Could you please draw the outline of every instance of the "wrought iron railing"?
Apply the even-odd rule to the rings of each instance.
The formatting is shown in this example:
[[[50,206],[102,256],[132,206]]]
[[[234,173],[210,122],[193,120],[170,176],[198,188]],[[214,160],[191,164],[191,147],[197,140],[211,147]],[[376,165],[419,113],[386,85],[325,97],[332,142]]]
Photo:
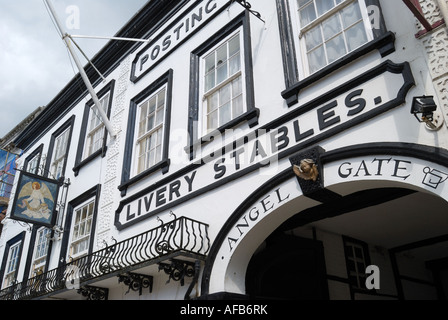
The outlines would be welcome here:
[[[153,261],[172,254],[178,252],[189,253],[205,257],[210,248],[210,240],[208,236],[208,225],[185,217],[182,217],[121,242],[115,244],[78,259],[21,283],[12,286],[0,291],[0,300],[26,300],[41,297],[67,288],[71,288],[91,280],[114,273],[126,272],[134,269],[142,265],[149,265]]]

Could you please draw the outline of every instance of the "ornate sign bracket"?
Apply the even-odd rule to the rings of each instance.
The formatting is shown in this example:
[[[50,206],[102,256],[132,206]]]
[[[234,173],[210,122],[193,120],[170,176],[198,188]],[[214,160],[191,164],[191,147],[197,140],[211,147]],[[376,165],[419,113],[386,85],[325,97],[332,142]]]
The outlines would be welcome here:
[[[231,4],[230,5],[234,3],[235,2],[239,3],[242,6],[252,14],[264,23],[266,22],[261,18],[261,14],[259,12],[255,11],[252,9],[252,5],[247,1],[243,0],[232,0]]]

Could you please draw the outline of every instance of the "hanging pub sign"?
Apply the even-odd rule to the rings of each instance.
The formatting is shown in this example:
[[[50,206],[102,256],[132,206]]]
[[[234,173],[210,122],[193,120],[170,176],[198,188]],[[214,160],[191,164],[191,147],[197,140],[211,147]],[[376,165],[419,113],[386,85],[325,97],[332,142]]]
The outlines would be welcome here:
[[[56,211],[56,206],[59,189],[59,183],[58,181],[46,178],[25,172],[22,172],[19,178],[18,184],[11,212],[11,219],[44,226],[51,228],[55,225],[57,212]]]

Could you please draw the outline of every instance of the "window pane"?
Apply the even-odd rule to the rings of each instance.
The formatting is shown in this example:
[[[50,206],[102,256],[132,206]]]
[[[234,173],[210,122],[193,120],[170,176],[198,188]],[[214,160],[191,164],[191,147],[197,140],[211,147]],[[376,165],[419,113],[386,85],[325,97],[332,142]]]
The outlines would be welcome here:
[[[349,52],[350,51],[352,51],[364,44],[367,43],[367,36],[362,22],[360,22],[352,27],[346,31],[347,44]]]
[[[342,27],[337,14],[336,16],[331,17],[322,23],[325,40],[327,40],[334,36],[342,31]]]
[[[205,90],[206,92],[215,87],[215,71],[213,70],[212,72],[208,73],[205,77]]]
[[[231,97],[231,84],[230,84],[228,85],[227,85],[221,89],[220,89],[219,93],[220,99],[220,105],[222,105],[229,102]]]
[[[320,16],[334,7],[334,3],[333,0],[315,0],[318,13],[319,17]]]
[[[323,46],[320,47],[310,52],[308,56],[309,59],[310,71],[312,73],[320,69],[326,65],[326,61],[325,54]]]
[[[238,54],[234,56],[229,60],[230,70],[230,75],[233,75],[239,71],[240,71],[241,67],[241,63],[240,54]]]
[[[231,119],[231,105],[229,101],[228,103],[227,103],[220,107],[220,125],[222,125],[230,121]]]
[[[212,111],[217,109],[218,107],[218,105],[219,93],[215,93],[210,97],[208,98],[207,109],[208,109],[208,113]]]
[[[305,38],[307,51],[309,51],[316,47],[316,46],[321,45],[323,41],[322,38],[321,30],[320,26],[317,27],[311,30],[305,34]]]
[[[243,97],[244,96],[240,95],[238,97],[233,100],[232,105],[233,117],[236,117],[242,114],[243,114],[244,109],[243,108]]]
[[[313,1],[311,0],[298,0],[298,2],[299,8],[300,8]]]
[[[208,115],[207,120],[207,131],[210,130],[212,130],[218,128],[218,113],[219,112],[215,111]]]
[[[356,2],[345,8],[346,9],[341,10],[342,19],[344,26],[344,28],[348,28],[348,27],[362,19],[362,17],[360,9],[358,2]]]
[[[238,77],[238,79],[234,80],[232,83],[233,97],[234,97],[241,94],[242,92],[242,77]]]
[[[312,1],[309,5],[307,5],[300,9],[300,22],[302,27],[305,26],[316,19],[317,18],[315,9],[314,4]]]
[[[346,50],[344,42],[343,35],[339,35],[328,42],[326,46],[328,59],[328,62],[331,63],[346,54]]]
[[[217,49],[217,65],[218,67],[227,60],[227,44],[225,44],[223,45]]]
[[[215,54],[213,53],[209,55],[205,58],[205,73],[208,73],[214,70],[215,68]]]
[[[228,70],[227,61],[223,62],[225,63],[220,64],[217,70],[217,84],[219,84],[228,78]]]

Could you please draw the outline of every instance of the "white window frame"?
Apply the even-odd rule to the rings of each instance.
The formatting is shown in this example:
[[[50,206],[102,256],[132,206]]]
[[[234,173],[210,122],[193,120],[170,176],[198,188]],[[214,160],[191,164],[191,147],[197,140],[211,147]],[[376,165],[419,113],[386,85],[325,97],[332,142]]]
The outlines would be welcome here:
[[[133,168],[134,176],[136,176],[144,172],[164,160],[164,151],[166,123],[166,117],[168,97],[168,84],[164,84],[163,86],[147,97],[140,103],[137,106],[135,131],[134,154]],[[147,127],[147,123],[151,115],[153,115],[154,119],[152,128],[148,130]],[[155,98],[155,109],[153,112],[149,112],[149,103]],[[164,92],[164,104],[159,106],[160,93]],[[142,114],[142,107],[146,105],[147,106],[145,115]],[[151,150],[155,152],[154,156],[150,160],[151,154]],[[144,157],[143,161],[143,166],[140,166],[140,160]],[[160,122],[156,122],[159,116]],[[146,126],[146,129],[143,129],[142,125]],[[143,151],[142,149],[143,143],[145,146]],[[155,146],[152,144],[155,140]],[[145,119],[141,119],[143,115]]]
[[[243,27],[236,28],[237,29],[211,48],[200,57],[199,80],[200,78],[199,89],[201,100],[199,107],[199,114],[200,124],[198,127],[199,132],[198,133],[199,137],[204,136],[216,130],[241,115],[245,114],[247,111],[246,99],[245,64],[244,37],[243,32]],[[209,90],[205,91],[206,62],[206,58],[211,54],[215,52],[225,44],[227,45],[235,36],[239,36],[239,71],[230,75],[229,71],[227,78]],[[207,118],[208,98],[216,94],[221,90],[229,85],[232,87],[232,83],[239,78],[241,78],[241,93],[236,96],[241,100],[242,109],[237,115],[233,114],[233,105],[232,100],[235,99],[230,92],[230,119],[224,123],[220,123],[219,108],[222,107],[221,102],[218,100],[218,108],[216,112],[218,113],[218,126],[211,128],[207,128]],[[229,51],[227,51],[227,63],[233,56],[229,58]],[[230,63],[226,68],[230,69]],[[218,69],[216,65],[215,71]]]
[[[324,50],[325,54],[326,64],[317,70],[311,71],[308,56],[305,39],[304,37],[305,33],[322,24],[323,22],[337,14],[342,10],[352,4],[358,1],[360,9],[365,32],[367,37],[367,41],[361,45],[361,46],[373,40],[374,38],[365,0],[344,0],[340,3],[335,5],[333,8],[319,16],[316,19],[304,26],[301,26],[299,14],[299,9],[298,0],[291,1],[291,10],[293,11],[292,18],[296,27],[296,32],[297,36],[296,47],[298,54],[299,75],[303,78],[311,75],[315,73],[343,57],[357,48],[352,48],[352,50],[347,50],[345,54],[328,63],[327,50]],[[336,35],[342,35],[344,38],[344,44],[347,48],[347,41],[345,37],[345,31],[350,28],[345,28]],[[322,44],[324,45],[325,41],[322,34]],[[334,36],[327,40],[337,38]]]
[[[43,227],[38,229],[36,233],[36,240],[34,249],[33,254],[33,260],[30,275],[31,279],[32,278],[41,274],[44,272],[48,252],[49,242],[50,242],[49,238],[51,234],[51,230],[47,228]]]
[[[71,130],[71,126],[68,126],[64,131],[55,138],[53,153],[51,164],[51,172],[54,178],[58,179],[65,174],[63,171],[67,153],[68,147],[68,142],[70,135]]]
[[[88,120],[87,123],[87,129],[82,160],[86,159],[97,151],[101,149],[103,145],[105,130],[104,131],[105,126],[103,122],[95,105],[90,107]],[[110,99],[111,92],[109,91],[99,99],[101,106],[106,115],[109,107]]]
[[[6,288],[11,286],[14,285],[14,284],[16,277],[17,268],[20,257],[22,241],[19,241],[13,245],[9,248],[8,257],[5,270],[5,274],[3,284],[3,288]]]
[[[37,153],[28,163],[27,166],[26,171],[33,174],[38,174],[39,172],[39,165],[41,158],[41,153]]]
[[[82,257],[88,254],[90,242],[94,219],[96,202],[96,198],[90,198],[74,208],[73,211],[70,239],[69,246],[69,250],[68,254],[70,259],[77,259]],[[82,212],[84,208],[87,208],[86,218],[82,220]],[[79,246],[84,243],[84,249],[75,251],[75,247]],[[77,220],[78,213],[81,213],[81,218]]]

